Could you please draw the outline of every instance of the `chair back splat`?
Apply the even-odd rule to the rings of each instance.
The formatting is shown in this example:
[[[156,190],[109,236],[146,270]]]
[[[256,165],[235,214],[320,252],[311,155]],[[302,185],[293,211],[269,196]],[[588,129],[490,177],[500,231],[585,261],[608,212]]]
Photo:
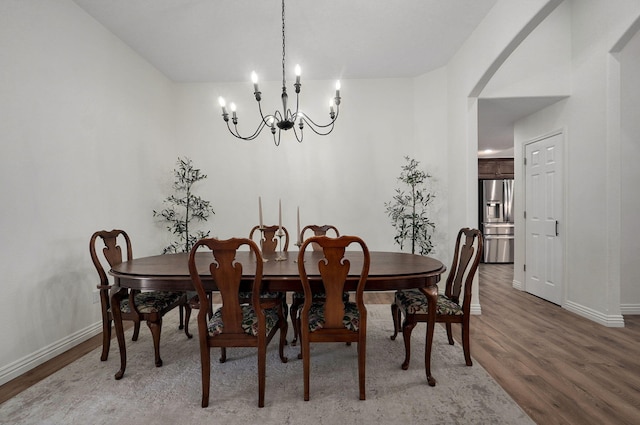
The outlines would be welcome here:
[[[292,303],[289,309],[289,314],[290,314],[293,327],[293,337],[291,344],[295,346],[299,337],[299,330],[297,326],[297,320],[299,308],[304,301],[304,294],[300,291],[292,293]],[[300,233],[299,238],[300,242],[305,240],[305,233],[308,231],[312,231],[314,236],[324,236],[330,231],[334,232],[336,237],[341,236],[338,230],[334,225],[308,225],[304,227]],[[316,242],[312,242],[311,245],[314,251],[322,251],[322,248]],[[318,292],[314,294],[316,301],[320,301],[324,297],[322,293]]]

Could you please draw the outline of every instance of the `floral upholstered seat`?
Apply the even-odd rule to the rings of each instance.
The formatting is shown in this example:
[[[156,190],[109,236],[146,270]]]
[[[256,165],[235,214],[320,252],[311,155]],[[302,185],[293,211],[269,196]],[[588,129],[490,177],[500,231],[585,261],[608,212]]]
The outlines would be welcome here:
[[[241,306],[243,316],[242,325],[243,330],[248,334],[254,336],[258,336],[258,318],[252,305],[245,304]],[[222,317],[222,308],[218,308],[208,323],[208,330],[209,336],[215,336],[221,334],[224,327],[224,323]],[[266,326],[267,335],[278,323],[278,317],[277,308],[273,308],[265,310]]]
[[[137,308],[140,313],[154,313],[162,311],[178,301],[182,297],[184,296],[184,293],[176,292],[150,291],[152,292],[143,292],[135,294],[134,302]],[[121,300],[121,307],[122,313],[130,313],[131,309],[129,303],[129,298]]]
[[[273,292],[265,291],[260,293],[260,298],[267,299],[273,299],[282,298],[286,295],[285,294],[284,292]],[[239,296],[240,300],[244,301],[249,302],[248,300],[250,300],[253,294],[249,291],[241,291],[243,292],[239,292]]]
[[[309,328],[310,332],[313,332],[324,327],[325,320],[324,315],[324,303],[313,303],[310,308],[309,317]],[[359,328],[359,314],[357,306],[355,303],[346,302],[345,307],[343,321],[345,328],[351,331],[357,332]]]
[[[428,302],[426,297],[419,289],[413,289],[409,290],[396,291],[394,302],[405,314],[428,314]],[[437,315],[447,315],[462,316],[464,313],[461,306],[451,300],[443,294],[439,294],[437,302]]]

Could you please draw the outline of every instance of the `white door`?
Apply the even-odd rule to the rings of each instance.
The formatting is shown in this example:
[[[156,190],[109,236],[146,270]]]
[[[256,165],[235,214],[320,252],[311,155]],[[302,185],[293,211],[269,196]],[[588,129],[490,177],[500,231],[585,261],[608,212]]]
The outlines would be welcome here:
[[[546,138],[525,144],[525,225],[526,229],[525,258],[525,291],[557,304],[561,304],[562,299],[563,227],[561,220],[563,216],[562,205],[562,146],[563,134],[559,133]]]

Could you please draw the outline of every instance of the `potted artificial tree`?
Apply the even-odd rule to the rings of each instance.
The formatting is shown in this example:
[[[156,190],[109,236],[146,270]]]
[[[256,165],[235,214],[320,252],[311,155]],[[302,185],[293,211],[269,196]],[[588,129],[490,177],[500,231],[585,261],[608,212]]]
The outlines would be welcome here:
[[[419,168],[419,162],[406,156],[406,164],[402,166],[402,172],[398,178],[406,187],[397,189],[392,201],[385,203],[387,215],[391,218],[392,226],[397,230],[394,240],[402,250],[408,242],[411,247],[411,253],[415,254],[417,250],[420,255],[428,255],[433,249],[432,235],[436,225],[428,218],[428,206],[436,196],[430,192],[427,186],[428,180],[432,176]]]
[[[194,168],[192,161],[186,158],[178,158],[177,167],[174,171],[175,179],[173,185],[176,194],[169,195],[163,202],[168,206],[160,211],[153,210],[154,217],[160,217],[161,221],[167,223],[167,228],[174,236],[175,240],[163,250],[163,254],[181,252],[189,252],[191,248],[198,240],[209,236],[210,231],[194,230],[191,226],[194,221],[206,222],[211,214],[215,213],[209,202],[194,194],[192,190],[194,184],[206,178],[206,174],[201,173],[200,169]]]

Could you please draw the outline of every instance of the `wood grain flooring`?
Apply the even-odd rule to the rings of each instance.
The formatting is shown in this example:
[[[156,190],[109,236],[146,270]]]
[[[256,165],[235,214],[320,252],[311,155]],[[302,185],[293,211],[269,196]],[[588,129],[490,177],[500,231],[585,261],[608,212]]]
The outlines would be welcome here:
[[[471,354],[530,416],[537,424],[640,424],[640,316],[625,316],[625,328],[606,328],[529,294],[512,288],[513,272],[512,265],[480,265],[480,296],[482,315],[471,317]],[[45,377],[99,346],[102,338],[97,336],[0,387],[0,403],[4,402]],[[389,293],[368,293],[366,303],[390,304],[393,295]],[[459,328],[454,325],[454,333],[459,341]]]

